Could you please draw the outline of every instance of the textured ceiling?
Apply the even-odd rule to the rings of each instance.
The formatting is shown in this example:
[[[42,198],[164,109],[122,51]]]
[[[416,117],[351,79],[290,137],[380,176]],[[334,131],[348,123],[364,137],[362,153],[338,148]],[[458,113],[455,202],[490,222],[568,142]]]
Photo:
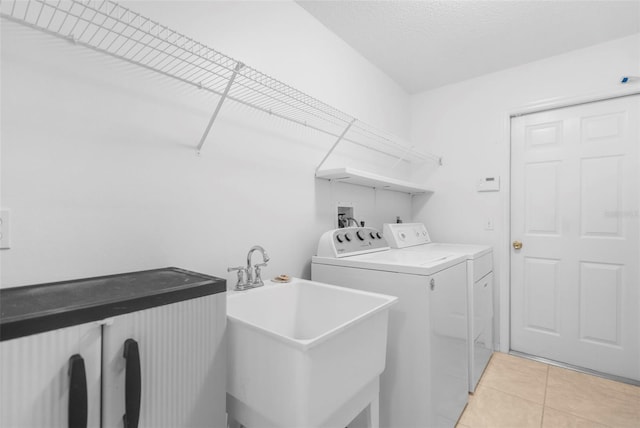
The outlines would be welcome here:
[[[437,1],[433,0],[411,1],[406,0],[364,1],[347,0],[335,1],[318,1],[298,0],[299,4],[327,27],[387,74],[411,94],[548,57],[635,33],[640,32],[640,0],[628,1],[539,1],[515,0]]]

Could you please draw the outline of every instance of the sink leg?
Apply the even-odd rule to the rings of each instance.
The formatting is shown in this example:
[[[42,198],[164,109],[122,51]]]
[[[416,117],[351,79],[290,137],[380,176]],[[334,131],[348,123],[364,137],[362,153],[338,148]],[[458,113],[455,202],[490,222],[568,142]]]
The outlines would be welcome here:
[[[228,417],[228,424],[227,422],[228,428],[245,428],[245,427],[235,420],[230,417]]]
[[[365,410],[366,416],[366,424],[367,428],[379,428],[379,398],[377,395],[369,404]]]

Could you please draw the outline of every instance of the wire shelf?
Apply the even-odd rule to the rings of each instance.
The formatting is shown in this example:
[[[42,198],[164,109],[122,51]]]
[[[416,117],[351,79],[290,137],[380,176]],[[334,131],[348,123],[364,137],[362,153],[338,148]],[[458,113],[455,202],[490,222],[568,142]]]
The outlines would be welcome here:
[[[437,156],[418,152],[397,137],[383,133],[343,112],[232,58],[144,16],[109,0],[0,0],[0,17],[31,27],[162,74],[221,96],[220,103],[201,142],[201,147],[223,100],[228,99],[286,120],[291,121],[339,138],[397,158],[412,161],[439,160]],[[341,134],[350,126],[348,135]]]

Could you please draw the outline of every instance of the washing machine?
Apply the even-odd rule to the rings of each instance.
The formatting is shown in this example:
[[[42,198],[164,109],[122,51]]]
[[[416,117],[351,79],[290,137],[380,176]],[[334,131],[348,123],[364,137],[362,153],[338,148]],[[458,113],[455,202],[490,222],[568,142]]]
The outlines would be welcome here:
[[[386,369],[381,375],[380,396],[380,427],[394,428],[454,427],[467,402],[468,396],[466,269],[466,256],[450,252],[411,252],[391,249],[380,231],[369,227],[337,229],[327,232],[320,238],[317,255],[312,258],[312,280],[367,291],[372,291],[399,297],[398,303],[390,309]]]
[[[466,259],[467,267],[468,336],[469,340],[468,358],[469,364],[469,392],[474,392],[480,377],[487,365],[493,351],[493,266],[492,247],[483,245],[476,245],[433,243],[424,224],[420,223],[383,224],[383,234],[391,248],[399,249],[410,252],[423,252],[427,254],[446,252],[463,255]]]

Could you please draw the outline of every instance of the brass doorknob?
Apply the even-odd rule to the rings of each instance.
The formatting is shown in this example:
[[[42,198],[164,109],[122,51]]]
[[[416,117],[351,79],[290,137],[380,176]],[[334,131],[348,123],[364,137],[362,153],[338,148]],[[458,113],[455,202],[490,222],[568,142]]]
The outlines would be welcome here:
[[[522,248],[522,242],[515,240],[517,241],[513,241],[512,245],[514,249],[518,250]]]

